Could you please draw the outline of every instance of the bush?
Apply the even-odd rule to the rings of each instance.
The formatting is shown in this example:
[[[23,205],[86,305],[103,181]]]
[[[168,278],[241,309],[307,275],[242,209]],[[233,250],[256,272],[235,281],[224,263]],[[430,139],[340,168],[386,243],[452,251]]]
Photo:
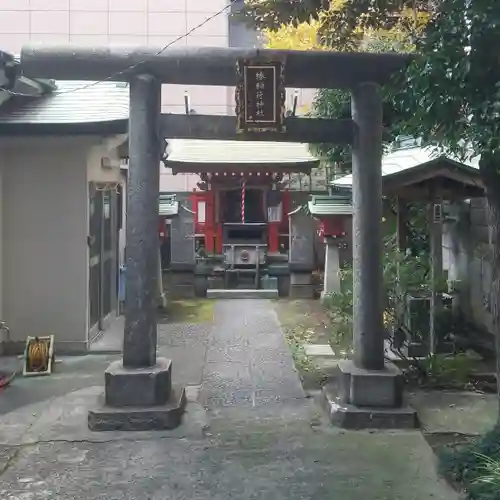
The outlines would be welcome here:
[[[456,452],[443,453],[440,459],[440,468],[442,473],[454,481],[462,484],[467,490],[469,500],[500,500],[500,425],[482,438]]]
[[[333,346],[338,345],[348,348],[352,343],[352,322],[353,300],[353,290],[352,292],[353,283],[352,268],[348,266],[341,270],[341,291],[337,293],[333,293],[326,297],[323,303],[332,326],[332,333],[330,341]]]
[[[462,387],[466,385],[470,379],[474,361],[467,353],[458,353],[453,356],[442,354],[429,355],[422,363],[422,367],[427,374],[429,382],[436,386],[448,386],[453,385],[458,387]]]
[[[408,291],[415,292],[429,289],[429,263],[425,254],[415,255],[406,254],[398,251],[395,246],[394,236],[390,236],[384,240],[383,271],[383,276],[385,303],[384,324],[387,329],[393,328],[397,322],[397,309],[402,303],[402,298]],[[353,287],[353,270],[351,266],[345,266],[341,271],[341,292],[330,294],[324,301],[324,306],[331,320],[333,329],[332,343],[345,345],[352,342]]]

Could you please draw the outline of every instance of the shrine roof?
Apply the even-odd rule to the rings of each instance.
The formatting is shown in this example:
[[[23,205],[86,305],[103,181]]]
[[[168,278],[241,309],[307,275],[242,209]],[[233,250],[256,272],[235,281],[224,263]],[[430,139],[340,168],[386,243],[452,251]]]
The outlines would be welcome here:
[[[169,195],[161,194],[159,198],[159,215],[167,217],[177,215],[179,211],[179,203],[177,200],[175,195]]]
[[[32,95],[24,95],[5,100],[0,107],[0,132],[4,135],[71,134],[111,134],[126,133],[128,128],[129,104],[129,89],[124,83],[111,82],[51,81],[49,86],[46,82],[34,90]]]
[[[338,215],[352,215],[352,201],[351,197],[339,195],[312,195],[308,203],[308,209],[312,216],[317,217],[317,216]]]
[[[384,189],[394,190],[400,187],[406,187],[439,177],[446,178],[459,184],[482,190],[479,172],[479,157],[464,161],[450,155],[444,155],[429,147],[409,146],[394,150],[382,156],[382,172]],[[331,185],[347,188],[352,186],[352,173],[332,181]]]
[[[228,141],[206,140],[176,139],[170,141],[167,151],[168,157],[165,165],[172,168],[174,172],[187,171],[201,171],[207,167],[224,169],[240,166],[247,166],[288,167],[293,170],[293,165],[297,166],[297,170],[310,169],[318,164],[319,160],[310,153],[307,144],[258,141]]]

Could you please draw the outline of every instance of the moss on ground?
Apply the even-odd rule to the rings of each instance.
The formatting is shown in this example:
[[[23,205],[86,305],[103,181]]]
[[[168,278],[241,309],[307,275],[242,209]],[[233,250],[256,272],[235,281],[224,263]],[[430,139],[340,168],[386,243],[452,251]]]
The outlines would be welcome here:
[[[169,301],[165,315],[165,320],[170,323],[209,323],[213,321],[214,313],[214,307],[215,301],[204,299],[186,299],[182,300],[175,300]]]
[[[319,300],[313,300],[300,299],[296,300],[279,300],[275,302],[275,309],[282,328],[290,348],[293,359],[300,376],[304,389],[317,389],[321,387],[327,376],[323,369],[315,364],[312,358],[305,353],[304,344],[328,344],[330,337],[330,325]]]

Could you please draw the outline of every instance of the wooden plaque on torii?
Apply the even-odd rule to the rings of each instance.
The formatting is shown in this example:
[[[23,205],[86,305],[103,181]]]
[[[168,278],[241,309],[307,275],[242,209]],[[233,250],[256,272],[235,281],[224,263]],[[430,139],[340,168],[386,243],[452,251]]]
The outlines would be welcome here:
[[[264,58],[256,58],[254,59],[238,59],[237,64],[237,73],[238,79],[235,96],[236,103],[237,133],[251,133],[256,134],[270,132],[285,133],[285,86],[284,82],[285,66],[284,60],[271,60]]]

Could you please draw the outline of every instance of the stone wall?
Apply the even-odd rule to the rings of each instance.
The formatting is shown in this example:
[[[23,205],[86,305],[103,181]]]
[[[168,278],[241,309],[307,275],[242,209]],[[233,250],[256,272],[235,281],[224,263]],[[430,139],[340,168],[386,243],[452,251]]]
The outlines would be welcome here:
[[[312,244],[313,262],[313,267],[323,268],[325,261],[325,245],[323,239],[319,237],[317,229],[318,227],[318,222],[311,215],[303,215],[306,228],[305,234],[307,239],[307,245]],[[291,211],[293,211],[300,206],[306,207],[311,194],[318,194],[318,193],[305,191],[290,191],[292,202]],[[322,194],[325,192],[318,192]]]
[[[490,309],[490,298],[491,266],[488,249],[488,230],[486,219],[485,199],[481,198],[471,200],[468,204],[462,204],[456,229],[448,240],[448,245],[445,237],[444,246],[444,255],[448,254],[447,259],[450,263],[449,275],[450,279],[460,279],[461,286],[460,303],[461,310],[473,321],[479,326],[491,332],[493,331],[492,319]]]
[[[193,270],[196,262],[195,253],[194,228],[194,215],[188,193],[178,193],[177,198],[179,205],[179,212],[177,216],[172,217],[171,222],[171,265],[183,270]]]
[[[466,319],[476,327],[471,329],[464,323],[466,330],[462,331],[462,335],[466,334],[471,345],[478,349],[485,354],[492,354],[494,348],[493,327],[490,305],[491,285],[491,266],[489,257],[488,238],[488,231],[486,220],[485,199],[473,199],[467,202],[455,203],[445,210],[446,216],[443,231],[443,269],[448,272],[448,279],[450,283],[455,282],[453,288],[457,290],[453,304],[455,309],[464,315]]]

